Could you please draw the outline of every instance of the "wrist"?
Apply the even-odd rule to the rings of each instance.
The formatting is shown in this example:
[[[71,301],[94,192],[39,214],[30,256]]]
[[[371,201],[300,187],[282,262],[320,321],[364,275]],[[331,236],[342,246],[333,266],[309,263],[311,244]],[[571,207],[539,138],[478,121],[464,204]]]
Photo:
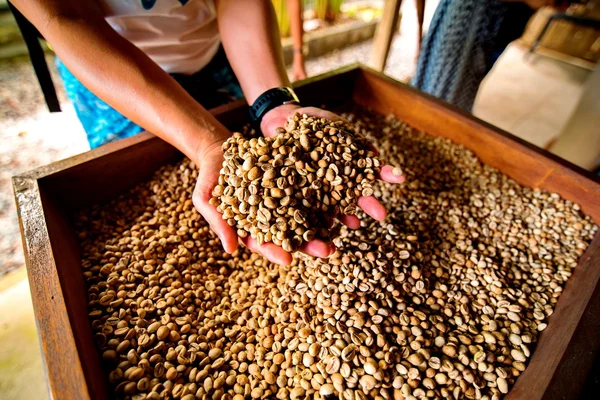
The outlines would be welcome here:
[[[249,108],[250,117],[252,124],[256,127],[262,126],[262,121],[265,115],[274,109],[284,105],[298,105],[300,101],[291,87],[277,87],[268,90],[261,94]]]
[[[205,157],[216,149],[220,149],[224,141],[228,139],[231,134],[227,128],[217,122],[217,124],[204,123],[199,126],[197,125],[186,136],[190,136],[190,145],[188,146],[189,152],[183,152],[197,165],[199,165]]]

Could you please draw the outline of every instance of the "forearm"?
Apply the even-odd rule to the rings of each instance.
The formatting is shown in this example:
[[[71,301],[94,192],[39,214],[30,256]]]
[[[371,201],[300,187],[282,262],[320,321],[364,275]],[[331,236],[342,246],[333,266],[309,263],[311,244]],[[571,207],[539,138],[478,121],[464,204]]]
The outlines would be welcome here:
[[[169,142],[193,159],[197,156],[198,150],[216,141],[222,130],[217,121],[204,109],[174,80],[136,47],[124,39],[109,27],[102,27],[85,25],[82,21],[57,21],[56,26],[48,33],[48,37],[62,61],[81,81],[84,85],[117,110],[139,125]],[[69,39],[76,36],[77,40]],[[57,30],[70,33],[61,33]]]
[[[15,4],[37,27],[45,38],[51,43],[58,56],[83,84],[111,106],[136,123],[171,143],[196,162],[200,148],[205,148],[227,132],[213,117],[188,95],[184,89],[140,50],[118,34],[105,22],[101,10],[93,3],[64,0],[45,0],[41,1],[15,0]]]
[[[252,104],[260,94],[271,88],[290,85],[283,62],[280,38],[273,9],[270,1],[252,0],[243,1],[235,0],[217,0],[217,14],[219,29],[223,45],[230,63],[239,81],[248,103]]]

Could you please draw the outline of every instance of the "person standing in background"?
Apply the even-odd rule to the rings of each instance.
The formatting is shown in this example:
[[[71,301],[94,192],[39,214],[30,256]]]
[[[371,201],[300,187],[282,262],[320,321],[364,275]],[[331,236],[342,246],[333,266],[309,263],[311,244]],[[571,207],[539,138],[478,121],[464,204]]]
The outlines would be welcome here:
[[[288,13],[290,20],[290,30],[293,42],[293,52],[292,75],[293,80],[301,80],[307,78],[303,49],[303,35],[304,31],[303,26],[303,13],[302,0],[287,0]]]
[[[427,34],[423,41],[416,72],[410,84],[421,90],[449,102],[466,111],[471,111],[480,84],[508,43],[521,35],[530,16],[540,7],[553,4],[553,0],[524,0],[525,5],[509,4],[517,1],[485,0],[442,0],[436,9]]]

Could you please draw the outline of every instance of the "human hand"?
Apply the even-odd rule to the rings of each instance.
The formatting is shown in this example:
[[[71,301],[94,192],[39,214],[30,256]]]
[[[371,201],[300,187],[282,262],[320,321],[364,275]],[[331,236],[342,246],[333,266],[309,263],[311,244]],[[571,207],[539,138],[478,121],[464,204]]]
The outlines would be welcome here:
[[[261,124],[261,130],[265,136],[272,137],[276,135],[277,128],[285,126],[286,121],[296,113],[332,120],[343,120],[340,116],[328,111],[313,107],[302,107],[292,104],[286,104],[278,107],[268,112],[263,118]],[[373,196],[364,197],[359,198],[358,205],[363,211],[376,220],[384,220],[387,213],[385,207]],[[291,255],[279,247],[271,243],[266,243],[260,246],[252,239],[249,236],[242,241],[250,248],[263,254],[267,253],[271,256],[284,260],[292,260]],[[335,251],[335,247],[320,240],[315,240],[306,243],[300,251],[317,257],[326,257]],[[405,179],[403,175],[398,176],[393,173],[394,167],[385,164],[381,169],[378,178],[390,183],[402,183]],[[360,220],[355,215],[343,215],[339,217],[340,222],[352,229],[356,229],[360,227]]]
[[[220,239],[225,251],[231,254],[238,248],[238,236],[234,227],[230,226],[219,211],[210,203],[214,187],[217,186],[221,168],[224,160],[222,148],[223,143],[227,138],[226,134],[222,139],[215,142],[200,151],[194,161],[199,169],[198,177],[193,195],[193,201],[194,205]],[[260,244],[249,235],[241,241],[250,249],[262,255],[270,261],[282,265],[289,265],[292,261],[292,255],[271,242]],[[318,257],[328,257],[334,250],[333,246],[320,240],[313,240],[302,247],[299,251]],[[285,118],[279,127],[285,124]]]
[[[222,143],[227,139],[226,135],[220,140],[214,142],[201,151],[195,161],[199,169],[199,174],[193,196],[194,205],[203,216],[220,239],[224,248],[229,253],[233,253],[238,247],[238,236],[234,228],[227,223],[217,209],[210,204],[213,189],[217,184],[223,161]],[[261,130],[265,136],[272,137],[276,135],[276,129],[285,125],[287,119],[297,113],[333,120],[341,120],[342,118],[335,114],[328,111],[313,107],[301,107],[297,105],[288,104],[280,106],[268,112],[264,117],[261,124]],[[292,255],[273,243],[272,242],[260,244],[249,236],[240,240],[251,250],[261,254],[272,262],[285,265],[292,263]],[[373,196],[359,198],[358,206],[369,215],[375,219],[382,220],[386,217],[385,207]],[[321,240],[316,239],[303,245],[300,251],[313,256],[324,258],[335,252],[335,247]],[[391,183],[400,183],[404,182],[404,176],[394,175],[392,166],[384,165],[378,178]],[[342,223],[352,229],[360,228],[360,220],[354,215],[344,215],[339,218]]]
[[[238,236],[234,227],[230,226],[227,221],[223,219],[222,215],[210,202],[214,188],[218,183],[221,168],[224,160],[222,146],[223,143],[227,138],[226,134],[222,139],[218,140],[199,151],[194,161],[198,168],[198,176],[192,198],[194,206],[202,215],[219,238],[225,251],[231,254],[238,248]]]
[[[294,81],[299,80],[306,79],[307,75],[305,67],[304,60],[299,58],[295,57],[293,61],[292,68],[292,76]]]

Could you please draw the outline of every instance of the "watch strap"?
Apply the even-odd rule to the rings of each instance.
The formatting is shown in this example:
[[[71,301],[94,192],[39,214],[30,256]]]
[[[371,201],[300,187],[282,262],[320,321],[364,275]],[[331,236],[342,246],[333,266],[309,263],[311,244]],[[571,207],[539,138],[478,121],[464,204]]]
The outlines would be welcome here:
[[[294,103],[299,104],[299,99],[291,87],[279,87],[277,88],[273,88],[266,91],[258,97],[250,107],[249,110],[251,121],[255,126],[260,126],[263,117],[267,112],[280,105]]]

